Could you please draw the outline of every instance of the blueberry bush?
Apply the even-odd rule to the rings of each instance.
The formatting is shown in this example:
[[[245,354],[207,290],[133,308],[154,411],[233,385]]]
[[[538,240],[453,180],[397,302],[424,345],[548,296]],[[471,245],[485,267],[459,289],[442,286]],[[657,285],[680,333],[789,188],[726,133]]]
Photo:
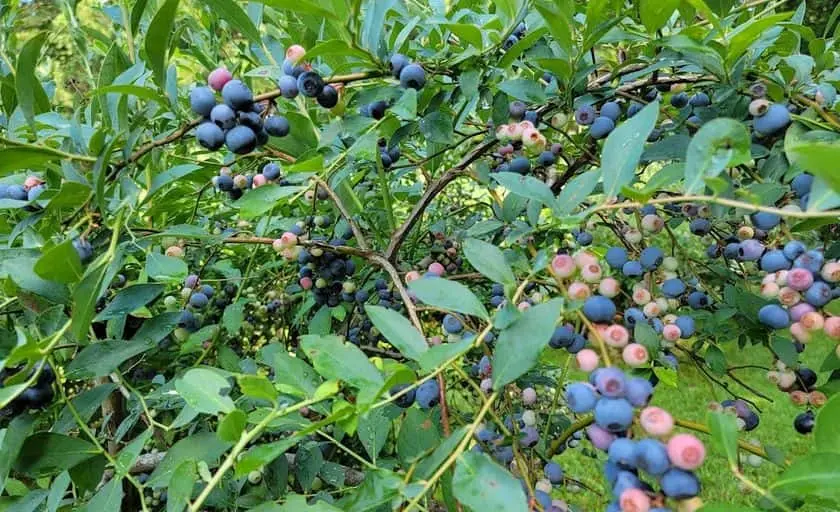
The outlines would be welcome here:
[[[0,502],[4,511],[543,511],[819,511],[840,509],[840,98],[840,5],[815,22],[807,4],[765,0],[450,0],[261,0],[36,2],[0,4]]]

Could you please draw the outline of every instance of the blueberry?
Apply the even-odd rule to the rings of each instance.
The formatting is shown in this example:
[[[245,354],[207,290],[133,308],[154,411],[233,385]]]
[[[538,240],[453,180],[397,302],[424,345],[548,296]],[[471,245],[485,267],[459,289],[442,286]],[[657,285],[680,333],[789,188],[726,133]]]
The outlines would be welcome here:
[[[662,491],[667,497],[675,499],[687,499],[696,496],[700,493],[700,483],[694,473],[676,468],[671,468],[664,473],[660,480],[660,484]]]
[[[699,291],[695,291],[688,294],[687,302],[691,308],[696,309],[702,309],[710,305],[710,301],[708,297],[705,293]]]
[[[46,185],[40,184],[29,189],[27,196],[27,201],[33,201],[37,199],[46,188]]]
[[[298,96],[299,92],[297,83],[297,79],[295,76],[285,75],[278,80],[278,87],[283,97],[289,99],[293,99]]]
[[[512,34],[507,38],[503,44],[503,50],[507,50],[514,46],[519,40],[519,39],[516,35]]]
[[[580,231],[576,237],[576,241],[579,245],[584,246],[590,246],[593,241],[593,236],[589,233],[584,231]]]
[[[622,247],[610,247],[605,255],[605,259],[610,267],[614,269],[621,269],[628,259],[628,255],[627,250]]]
[[[646,248],[641,252],[639,261],[644,269],[648,271],[654,270],[660,266],[664,259],[664,254],[662,250],[657,247],[651,247]]]
[[[531,170],[529,158],[522,156],[520,156],[515,158],[510,161],[509,168],[510,172],[512,172],[524,175],[528,173]]]
[[[622,398],[608,398],[604,397],[599,399],[595,407],[594,414],[595,423],[599,426],[611,432],[616,433],[625,431],[630,427],[633,417],[633,407],[628,401]]]
[[[805,390],[810,390],[816,385],[818,377],[816,373],[811,369],[803,366],[795,372],[797,379],[797,383]]]
[[[721,256],[722,253],[721,248],[717,243],[711,243],[706,249],[706,256],[711,259],[715,259]]]
[[[618,438],[611,443],[608,449],[608,460],[619,466],[621,469],[634,469],[636,465],[635,459],[636,443],[628,438]]]
[[[222,96],[226,104],[237,110],[250,110],[253,100],[253,95],[251,91],[242,81],[234,79],[227,82],[222,90]]]
[[[666,297],[671,298],[676,298],[681,296],[686,291],[686,287],[685,283],[681,280],[677,278],[673,278],[667,280],[662,283],[661,288],[662,292]]]
[[[203,294],[208,298],[212,298],[215,292],[214,288],[209,285],[205,284],[200,286],[199,291],[199,292]]]
[[[317,97],[322,91],[324,87],[324,83],[323,80],[319,74],[313,71],[305,71],[297,78],[297,87],[301,94],[307,97]]]
[[[659,441],[652,439],[641,439],[635,446],[635,454],[634,452],[636,466],[649,474],[656,476],[664,474],[670,468],[670,463],[665,445]]]
[[[616,474],[616,476],[612,491],[614,496],[619,497],[626,490],[632,488],[638,488],[641,486],[641,482],[635,474],[629,471],[619,469]],[[615,510],[621,511],[620,507]]]
[[[319,105],[323,107],[328,109],[332,108],[336,106],[338,102],[338,93],[336,89],[331,85],[327,84],[322,88],[321,92],[317,95],[316,99]]]
[[[690,338],[696,331],[694,319],[690,316],[685,315],[681,315],[676,318],[674,322],[680,329],[681,333],[681,338]]]
[[[302,65],[294,63],[293,61],[285,58],[282,66],[284,74],[289,77],[296,78],[302,73],[303,73],[305,69]]]
[[[617,102],[611,101],[605,103],[601,106],[600,113],[601,116],[606,117],[614,121],[617,121],[621,115],[621,107]]]
[[[599,295],[594,295],[586,300],[583,306],[583,313],[591,322],[600,323],[607,323],[611,322],[616,312],[616,307],[612,300],[606,297]]]
[[[448,314],[444,316],[442,324],[444,331],[450,334],[457,334],[463,331],[463,325],[461,321],[456,317],[452,315]]]
[[[592,387],[586,384],[579,382],[575,382],[568,386],[565,393],[566,402],[571,411],[578,414],[586,413],[592,410],[596,405],[597,397]]]
[[[398,146],[394,146],[390,148],[389,148],[387,152],[392,162],[395,163],[399,160],[401,156],[401,152],[399,147]]]
[[[509,106],[509,114],[510,118],[516,121],[521,121],[524,117],[527,109],[526,105],[522,102],[517,100],[510,103]]]
[[[586,345],[586,337],[579,333],[576,333],[573,338],[572,343],[565,349],[571,354],[576,354],[582,350]]]
[[[202,122],[196,129],[196,139],[201,146],[209,150],[216,150],[222,147],[225,141],[225,133],[217,125],[212,122]]]
[[[769,304],[760,308],[758,314],[758,318],[761,323],[773,329],[783,329],[789,327],[791,322],[790,316],[787,310],[780,306],[775,304]]]
[[[723,253],[724,258],[731,259],[737,259],[739,254],[740,243],[736,242],[729,242],[724,246]]]
[[[258,113],[252,112],[240,111],[238,117],[240,124],[251,128],[256,132],[262,129],[262,119]]]
[[[404,68],[410,64],[409,59],[404,55],[397,53],[391,56],[389,63],[390,71],[394,78],[399,79],[401,73]]]
[[[412,88],[418,90],[424,87],[426,80],[424,68],[417,64],[407,64],[402,70],[399,77],[401,86],[407,88]]]
[[[208,87],[196,87],[190,91],[189,97],[191,110],[196,114],[204,117],[208,117],[211,111],[216,104],[216,99],[212,90]]]
[[[808,434],[812,432],[815,426],[815,416],[812,410],[807,411],[803,412],[796,416],[793,423],[795,430],[799,433],[804,435]]]
[[[759,265],[762,270],[769,273],[776,272],[780,270],[785,270],[790,268],[792,263],[785,255],[785,253],[781,250],[769,250],[761,257]]]
[[[275,163],[269,163],[263,166],[262,173],[265,178],[269,180],[275,180],[281,176],[281,170],[279,166]]]
[[[795,268],[804,268],[811,271],[814,274],[818,274],[822,268],[824,261],[824,256],[822,252],[815,250],[809,250],[795,258],[793,266]]]
[[[779,225],[782,216],[776,214],[765,212],[756,212],[751,215],[751,221],[756,228],[766,231],[769,231]]]
[[[791,182],[791,187],[794,193],[798,197],[802,197],[808,195],[811,190],[814,178],[811,174],[803,173],[796,176]]]
[[[535,127],[539,125],[539,114],[534,110],[529,110],[525,112],[524,120],[531,122]]]
[[[89,262],[93,257],[93,249],[90,243],[86,240],[77,238],[72,241],[72,244],[78,255],[80,260],[83,264]]]
[[[183,310],[180,315],[178,321],[178,327],[184,328],[190,331],[197,329],[199,323],[193,313],[187,310]]]
[[[653,392],[653,386],[648,380],[638,377],[633,377],[627,381],[625,388],[625,398],[635,407],[641,407],[647,404],[651,397]]]
[[[548,167],[554,164],[557,159],[552,151],[547,150],[540,153],[537,159],[538,165],[541,167]]]
[[[636,101],[632,101],[629,105],[627,111],[627,117],[629,118],[634,116],[644,108],[644,105]]]
[[[440,390],[438,383],[435,379],[424,381],[416,390],[416,400],[421,409],[428,409],[433,407],[439,403],[439,394]]]
[[[633,260],[625,262],[622,266],[622,273],[627,277],[639,277],[643,275],[644,271],[642,266],[640,262]]]
[[[505,301],[505,297],[503,296],[492,296],[490,300],[490,303],[492,307],[497,308]]]
[[[711,101],[708,95],[702,92],[698,92],[690,98],[689,103],[692,107],[706,107],[710,105]]]
[[[711,230],[712,226],[711,222],[707,219],[703,218],[696,218],[691,221],[689,228],[692,233],[696,235],[701,236],[708,234]]]
[[[760,242],[754,239],[748,239],[740,242],[738,249],[738,259],[745,261],[756,261],[761,257],[765,250],[765,246]]]
[[[551,461],[546,464],[544,468],[544,474],[547,479],[553,484],[557,485],[562,483],[563,481],[564,472],[562,468],[558,463]]]
[[[229,130],[225,136],[225,144],[231,152],[238,154],[245,154],[254,150],[256,146],[256,136],[253,130],[245,126],[240,125]]]
[[[290,125],[288,121],[285,117],[278,115],[272,115],[265,118],[264,126],[269,135],[277,137],[284,137],[290,133]]]
[[[566,325],[556,327],[549,341],[550,346],[556,349],[568,347],[573,341],[575,333],[571,326]]]
[[[629,327],[633,327],[637,324],[646,322],[646,318],[642,310],[635,308],[627,308],[624,313],[624,318],[625,324]]]
[[[397,406],[404,409],[410,407],[414,403],[416,390],[413,388],[407,392],[399,397],[394,402]],[[407,384],[399,384],[394,386],[390,389],[389,394],[392,396],[397,394],[403,390],[411,386]]]
[[[585,105],[580,107],[576,110],[574,115],[577,123],[585,126],[592,125],[594,121],[597,116],[596,110],[590,105]]]
[[[369,117],[378,120],[384,117],[388,104],[386,101],[380,100],[372,103],[368,106]]]
[[[773,135],[784,129],[790,124],[791,120],[790,113],[785,105],[777,103],[773,103],[763,115],[754,119],[753,124],[755,131],[760,135],[764,136]]]
[[[813,306],[819,308],[827,304],[832,299],[833,295],[831,287],[826,283],[822,281],[816,281],[804,292],[804,300]]]
[[[681,108],[685,107],[688,103],[689,99],[688,95],[684,92],[680,92],[671,96],[670,101],[671,105],[677,108]]]
[[[590,134],[595,140],[605,138],[615,127],[615,122],[608,117],[602,116],[594,120],[590,129]]]
[[[204,294],[200,292],[196,292],[191,295],[189,302],[190,306],[191,306],[197,309],[202,309],[207,306],[209,302],[209,298]]]

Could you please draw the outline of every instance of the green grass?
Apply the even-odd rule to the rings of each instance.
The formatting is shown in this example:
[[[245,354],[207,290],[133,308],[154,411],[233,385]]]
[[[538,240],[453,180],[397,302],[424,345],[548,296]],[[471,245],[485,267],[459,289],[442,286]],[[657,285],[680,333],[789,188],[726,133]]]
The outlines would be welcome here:
[[[787,394],[780,391],[766,379],[765,371],[759,369],[738,370],[737,375],[750,385],[771,398],[773,402],[760,399],[729,380],[731,389],[740,395],[750,397],[762,409],[760,425],[751,432],[741,432],[740,439],[759,442],[764,447],[772,446],[782,451],[789,460],[807,453],[812,447],[812,437],[797,434],[792,425],[794,417],[803,410],[792,404]],[[713,385],[688,361],[681,358],[677,388],[662,384],[658,386],[652,403],[668,410],[677,418],[704,423],[709,402],[731,398],[721,386]],[[731,473],[725,457],[709,443],[709,435],[694,433],[707,444],[708,456],[699,473],[703,489],[701,496],[706,503],[717,503],[732,506],[757,506],[761,495],[745,488]],[[611,497],[604,485],[601,468],[606,455],[600,454],[597,460],[582,453],[589,443],[584,443],[577,448],[567,450],[556,458],[569,475],[597,489],[603,489],[600,497],[589,491],[574,493],[561,490],[561,498],[585,511],[604,510]],[[761,346],[748,347],[742,350],[733,344],[726,352],[728,364],[732,366],[746,364],[771,366],[772,358],[768,350]],[[767,488],[783,470],[779,467],[765,460],[759,467],[745,466],[745,475],[761,487]],[[804,364],[816,370],[829,350],[829,346],[809,346],[800,359]],[[825,511],[830,509],[807,503],[801,510],[811,512]]]

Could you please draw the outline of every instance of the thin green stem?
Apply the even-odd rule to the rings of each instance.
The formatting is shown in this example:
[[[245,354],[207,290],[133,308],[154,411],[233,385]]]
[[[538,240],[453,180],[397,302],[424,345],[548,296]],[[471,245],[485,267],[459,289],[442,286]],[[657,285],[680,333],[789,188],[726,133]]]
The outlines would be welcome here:
[[[0,137],[0,144],[8,146],[30,149],[44,153],[48,153],[61,158],[78,161],[91,163],[95,163],[97,159],[91,156],[65,152],[48,146],[12,140],[4,137]]]
[[[396,223],[393,210],[393,203],[390,188],[390,183],[382,165],[381,158],[377,156],[377,160],[376,164],[377,168],[377,172],[382,190],[382,195],[389,231],[392,233],[396,231]]]

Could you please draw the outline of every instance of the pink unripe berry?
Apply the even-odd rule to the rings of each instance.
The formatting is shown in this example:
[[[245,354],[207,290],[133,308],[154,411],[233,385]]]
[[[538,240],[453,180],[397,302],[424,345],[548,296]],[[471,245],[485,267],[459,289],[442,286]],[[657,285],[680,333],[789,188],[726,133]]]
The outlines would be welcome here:
[[[661,309],[656,301],[651,301],[644,305],[643,309],[644,315],[650,318],[658,317],[661,313]]]
[[[514,141],[521,141],[524,129],[524,127],[518,123],[510,123],[507,128],[507,137]]]
[[[562,278],[567,278],[573,275],[577,269],[573,258],[567,254],[557,254],[552,261],[552,268],[556,276]]]
[[[625,326],[618,324],[612,324],[605,328],[602,337],[605,343],[611,346],[619,348],[627,346],[631,335]]]
[[[521,312],[523,312],[530,308],[531,306],[530,302],[526,301],[522,301],[517,305],[517,309]]]
[[[648,434],[655,436],[667,436],[673,429],[674,425],[674,421],[671,415],[663,409],[653,406],[649,406],[642,410],[639,416],[639,420],[642,427]]]
[[[832,316],[825,319],[823,329],[827,336],[834,340],[840,340],[840,316]]]
[[[531,127],[524,129],[522,133],[522,143],[524,148],[531,153],[538,153],[544,150],[547,142],[544,136],[535,128]]]
[[[298,238],[296,234],[292,232],[286,232],[282,233],[284,234],[279,238],[282,247],[287,248],[294,247],[298,242]]]
[[[787,278],[787,286],[797,291],[803,291],[808,289],[814,282],[813,274],[808,270],[804,268],[795,268],[788,271]]]
[[[769,273],[763,277],[762,282],[762,284],[773,283],[775,284],[777,279],[777,273],[773,272],[774,273]]]
[[[811,305],[805,302],[801,302],[792,306],[789,311],[792,320],[795,322],[799,321],[806,313],[815,311],[815,308]]]
[[[791,400],[793,404],[799,406],[806,405],[809,400],[808,394],[803,391],[799,390],[793,390],[789,395]]]
[[[299,252],[298,247],[293,247],[289,248],[286,248],[282,250],[281,254],[283,258],[289,261],[296,260],[298,256]]]
[[[208,85],[216,91],[221,91],[225,84],[229,82],[233,77],[231,73],[226,68],[222,66],[217,68],[210,73],[208,77]]]
[[[416,280],[421,278],[420,272],[416,271],[412,270],[412,271],[407,272],[405,276],[405,283],[409,283]]]
[[[834,283],[840,281],[840,262],[832,262],[826,263],[823,267],[821,271],[821,276],[825,281]]]
[[[761,285],[760,293],[762,297],[770,299],[774,298],[778,296],[780,291],[780,287],[774,282],[769,282]]]
[[[791,334],[795,339],[801,343],[809,343],[811,335],[804,327],[800,322],[795,322],[791,324],[790,329]]]
[[[827,401],[827,397],[824,393],[820,391],[815,390],[808,393],[808,400],[810,404],[816,407],[820,407],[824,405]]]
[[[630,343],[623,349],[622,354],[625,363],[632,367],[636,367],[641,366],[648,362],[649,358],[648,350],[645,346],[638,343]]]
[[[268,180],[267,179],[263,174],[259,173],[260,174],[256,174],[253,178],[252,184],[254,188],[257,188],[266,184],[267,184]]]
[[[166,256],[177,258],[182,258],[184,255],[184,250],[180,246],[175,245],[168,247],[165,251]]]
[[[568,290],[568,295],[570,299],[575,300],[583,300],[587,298],[591,295],[591,290],[586,284],[576,281],[569,285]]]
[[[608,277],[601,280],[599,284],[598,289],[599,293],[604,296],[610,298],[617,296],[620,292],[621,285],[615,278]]]
[[[581,266],[581,276],[583,280],[589,283],[595,283],[600,280],[602,275],[602,271],[601,266],[596,263],[592,263]]]
[[[437,335],[435,335],[430,337],[428,341],[431,346],[435,346],[440,345],[442,344],[442,340],[441,336]]]
[[[507,144],[501,147],[500,147],[498,151],[500,155],[504,156],[508,155],[513,154],[514,150],[514,149],[513,145],[509,144]]]
[[[673,324],[668,324],[663,327],[662,335],[664,339],[668,341],[674,342],[678,340],[682,334],[680,329],[677,325]]]
[[[702,442],[691,434],[677,434],[668,441],[667,446],[668,457],[673,465],[684,470],[692,470],[698,468],[702,463],[705,458],[706,453],[705,448]]]
[[[649,232],[656,233],[660,232],[664,227],[664,220],[659,216],[655,214],[648,214],[643,217],[641,225],[644,230]]]
[[[651,505],[651,501],[648,495],[640,489],[631,487],[624,490],[619,499],[620,510],[623,512],[649,512]]]
[[[593,371],[599,366],[599,356],[593,349],[583,349],[576,354],[576,360],[579,368],[583,371],[588,373]]]
[[[788,272],[790,271],[786,270],[781,270],[776,273],[776,285],[777,283],[780,287],[782,286],[786,286],[787,284]]]
[[[303,46],[295,44],[287,48],[285,55],[286,59],[287,59],[294,64],[298,63],[304,56],[306,52]]]
[[[229,176],[233,173],[232,172],[230,168],[225,166],[226,167],[221,167],[219,171],[219,175],[224,175]]]
[[[28,190],[44,183],[45,182],[36,176],[28,176],[24,182],[24,188]]]
[[[665,312],[670,308],[670,304],[668,299],[664,297],[659,297],[655,299],[655,301],[660,310],[660,315]]]
[[[492,391],[492,385],[493,387],[492,379],[488,377],[489,378],[484,378],[480,383],[480,389],[486,394],[490,394]]]
[[[281,239],[275,239],[272,243],[272,247],[274,251],[279,253],[283,251],[284,249],[285,248]]]
[[[791,306],[797,304],[801,299],[800,293],[792,288],[785,286],[779,290],[778,298],[781,304],[787,306]]]
[[[533,405],[537,400],[537,393],[533,388],[529,387],[522,390],[522,400],[525,405]]]
[[[645,305],[651,302],[652,298],[651,293],[645,288],[641,287],[634,289],[632,297],[634,302],[638,305]]]
[[[496,129],[496,138],[501,141],[504,142],[510,139],[509,125],[505,124],[501,124]],[[501,149],[500,152],[501,154]]]
[[[445,272],[445,268],[444,267],[441,263],[437,262],[434,262],[428,266],[428,272],[429,272],[438,276],[442,276]]]
[[[601,450],[606,451],[615,439],[615,435],[600,426],[592,425],[586,428],[587,435],[594,447]]]
[[[305,290],[307,290],[311,289],[313,285],[313,280],[309,277],[302,277],[299,281],[300,286]]]
[[[799,321],[806,330],[811,331],[822,329],[824,325],[824,317],[818,312],[808,312],[803,315]]]
[[[599,261],[597,257],[591,253],[587,251],[582,251],[574,254],[574,262],[578,267],[582,268],[588,265],[594,264],[599,265]]]

